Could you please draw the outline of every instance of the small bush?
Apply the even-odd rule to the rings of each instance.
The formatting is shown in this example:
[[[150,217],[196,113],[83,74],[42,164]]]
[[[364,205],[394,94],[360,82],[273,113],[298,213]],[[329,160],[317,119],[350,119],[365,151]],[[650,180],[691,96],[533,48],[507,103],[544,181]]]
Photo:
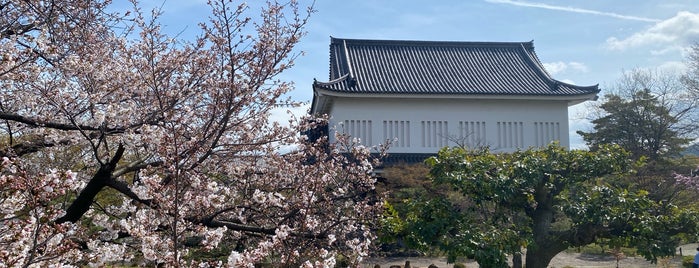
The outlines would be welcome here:
[[[337,257],[336,255],[336,263],[334,267],[335,268],[344,268],[349,267],[350,264],[349,259],[342,255],[338,255]]]
[[[690,256],[692,255],[688,256],[683,256],[682,259],[682,267],[684,267],[691,268],[694,260],[694,256]]]
[[[609,246],[598,244],[590,244],[585,246],[565,249],[565,252],[570,253],[579,253],[595,255],[613,255],[612,253],[616,250],[614,249],[610,249]],[[637,251],[633,248],[628,248],[623,247],[616,249],[625,256],[630,257],[637,256]]]

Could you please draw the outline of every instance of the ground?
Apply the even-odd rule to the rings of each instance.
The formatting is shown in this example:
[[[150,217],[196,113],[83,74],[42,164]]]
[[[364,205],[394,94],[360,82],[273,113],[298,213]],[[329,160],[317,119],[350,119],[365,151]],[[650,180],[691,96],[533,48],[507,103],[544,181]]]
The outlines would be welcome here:
[[[578,268],[611,268],[615,267],[636,268],[675,267],[681,267],[681,254],[685,256],[689,255],[693,255],[697,253],[696,249],[699,244],[687,244],[678,248],[676,257],[666,260],[661,260],[656,264],[652,264],[641,257],[630,257],[619,260],[618,266],[615,258],[610,255],[596,255],[577,253],[560,253],[552,260],[549,266],[551,268],[573,267]],[[451,268],[454,264],[447,264],[446,258],[427,258],[417,257],[415,258],[371,258],[366,260],[363,267],[374,267],[375,264],[379,264],[383,268],[388,268],[392,265],[400,265],[402,268],[406,260],[411,262],[411,268],[419,268],[428,267],[431,263],[440,268]],[[467,268],[477,268],[478,264],[472,261],[465,262]]]

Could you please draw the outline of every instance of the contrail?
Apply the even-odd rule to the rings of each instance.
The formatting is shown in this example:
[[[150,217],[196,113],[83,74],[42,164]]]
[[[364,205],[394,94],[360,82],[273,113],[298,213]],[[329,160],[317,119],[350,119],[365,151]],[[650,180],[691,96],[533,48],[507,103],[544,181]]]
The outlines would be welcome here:
[[[661,20],[657,19],[642,17],[624,15],[610,12],[605,12],[593,10],[579,8],[560,6],[551,5],[542,3],[538,3],[521,1],[505,0],[485,0],[486,2],[495,3],[506,4],[518,6],[538,8],[578,13],[590,14],[610,17],[628,20],[632,20],[648,22],[660,22]]]

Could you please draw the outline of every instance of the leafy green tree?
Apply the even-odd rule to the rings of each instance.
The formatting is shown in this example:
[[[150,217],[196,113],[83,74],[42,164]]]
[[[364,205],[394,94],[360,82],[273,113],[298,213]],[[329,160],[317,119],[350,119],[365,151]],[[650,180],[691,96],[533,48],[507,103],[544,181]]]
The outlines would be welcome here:
[[[688,131],[680,123],[683,112],[673,113],[670,107],[664,104],[658,96],[653,94],[649,89],[643,89],[632,93],[627,99],[614,93],[606,95],[606,101],[599,107],[604,111],[604,115],[593,120],[594,132],[577,131],[594,151],[602,144],[617,144],[630,152],[636,160],[644,156],[655,162],[663,157],[676,155],[692,140],[687,137]]]
[[[594,130],[590,132],[578,131],[593,151],[603,144],[616,144],[629,151],[634,159],[645,158],[646,164],[634,174],[623,178],[617,183],[620,187],[649,191],[649,197],[655,200],[671,201],[684,205],[695,201],[683,187],[677,184],[673,176],[674,172],[685,172],[696,167],[696,160],[681,154],[696,134],[697,126],[693,118],[697,111],[697,101],[675,75],[645,70],[635,70],[625,72],[614,87],[615,91],[605,96],[606,101],[599,105],[597,117],[593,120]]]
[[[487,151],[473,152],[460,148],[445,148],[427,162],[431,167],[430,176],[434,184],[451,186],[466,201],[444,196],[413,202],[411,211],[400,225],[419,245],[439,247],[453,260],[458,256],[473,257],[483,267],[506,267],[506,254],[516,254],[526,247],[526,266],[530,268],[545,267],[555,255],[568,248],[582,246],[592,243],[605,243],[615,246],[634,247],[651,262],[659,257],[672,255],[679,241],[676,235],[697,230],[696,212],[679,208],[669,203],[656,202],[648,198],[646,191],[632,192],[606,183],[607,178],[628,175],[634,165],[629,159],[629,154],[617,145],[600,145],[597,151],[569,150],[553,144],[545,148],[520,151],[509,154],[494,154]]]

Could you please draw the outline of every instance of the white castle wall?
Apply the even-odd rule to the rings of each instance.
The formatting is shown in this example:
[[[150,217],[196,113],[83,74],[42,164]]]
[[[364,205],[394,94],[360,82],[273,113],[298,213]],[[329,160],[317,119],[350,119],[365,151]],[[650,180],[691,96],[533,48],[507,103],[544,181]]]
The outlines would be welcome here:
[[[494,152],[510,152],[519,148],[523,149],[545,145],[557,139],[562,146],[569,147],[568,126],[568,106],[566,101],[516,100],[419,99],[367,98],[335,98],[331,112],[331,120],[330,124],[331,134],[333,128],[361,139],[364,145],[374,145],[396,139],[389,152],[394,153],[436,153],[441,147],[462,144],[472,147],[488,145]]]

